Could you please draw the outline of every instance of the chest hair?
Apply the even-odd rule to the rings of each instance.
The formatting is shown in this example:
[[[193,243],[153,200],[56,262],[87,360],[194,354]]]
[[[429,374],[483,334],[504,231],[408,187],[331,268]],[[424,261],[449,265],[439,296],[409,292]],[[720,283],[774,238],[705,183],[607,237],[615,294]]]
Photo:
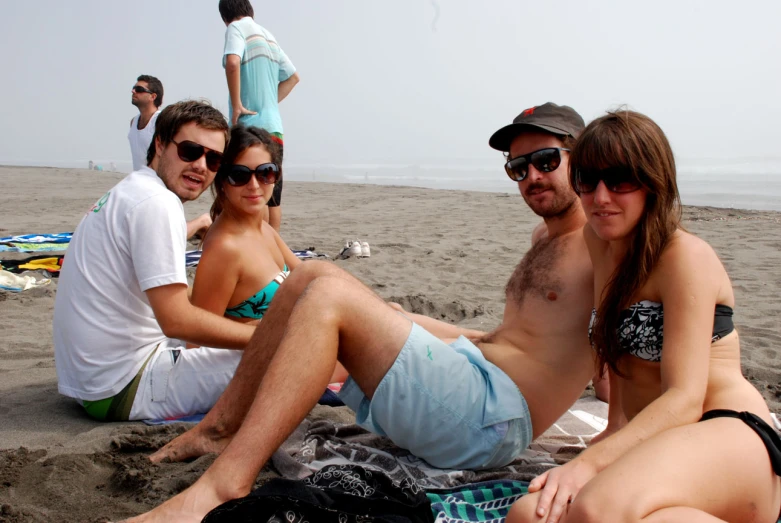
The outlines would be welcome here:
[[[507,284],[505,291],[507,300],[513,300],[518,306],[522,305],[524,300],[527,296],[547,300],[554,300],[563,292],[563,280],[559,271],[559,260],[564,253],[567,239],[560,237],[546,238],[539,241],[526,253],[514,271]]]

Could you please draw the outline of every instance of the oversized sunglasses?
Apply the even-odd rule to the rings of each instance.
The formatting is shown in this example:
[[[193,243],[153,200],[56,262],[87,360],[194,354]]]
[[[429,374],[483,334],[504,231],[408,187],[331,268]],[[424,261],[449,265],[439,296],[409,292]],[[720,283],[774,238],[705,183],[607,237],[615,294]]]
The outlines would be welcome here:
[[[561,151],[565,151],[569,152],[569,149],[561,148],[545,148],[520,156],[510,159],[505,165],[505,171],[512,181],[521,182],[528,176],[529,164],[533,165],[539,172],[551,172],[557,169],[561,163]]]
[[[280,179],[281,175],[279,167],[276,163],[265,163],[257,166],[254,170],[242,165],[232,165],[226,166],[220,171],[220,175],[229,184],[234,187],[243,186],[249,183],[254,174],[259,183],[266,185],[274,184]]]
[[[182,161],[190,163],[198,160],[205,155],[206,165],[209,170],[216,173],[220,168],[223,156],[220,152],[212,150],[192,141],[185,140],[178,143],[172,140],[177,148],[177,154]]]
[[[640,189],[641,185],[631,169],[627,167],[612,167],[598,170],[578,169],[575,171],[574,182],[574,190],[579,194],[595,192],[601,180],[610,192],[617,193],[626,193],[633,192]]]
[[[139,94],[145,93],[154,94],[151,90],[142,86],[138,85],[133,85],[132,90]]]

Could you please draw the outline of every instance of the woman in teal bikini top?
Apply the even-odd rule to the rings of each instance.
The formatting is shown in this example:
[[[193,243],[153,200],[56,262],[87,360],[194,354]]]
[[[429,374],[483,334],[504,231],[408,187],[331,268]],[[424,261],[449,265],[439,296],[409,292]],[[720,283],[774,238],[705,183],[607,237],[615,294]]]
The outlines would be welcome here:
[[[267,310],[277,290],[290,272],[286,264],[284,269],[267,285],[254,295],[235,306],[227,308],[224,315],[239,318],[261,319]]]
[[[283,156],[280,147],[265,130],[251,127],[236,126],[232,130],[229,144],[224,154],[223,163],[216,176],[212,188],[215,200],[211,210],[213,222],[203,242],[203,251],[193,284],[192,303],[209,311],[243,322],[257,321],[262,318],[277,291],[289,273],[301,263],[277,233],[264,219],[268,214],[267,203],[272,194],[274,185],[281,177],[280,164]]]

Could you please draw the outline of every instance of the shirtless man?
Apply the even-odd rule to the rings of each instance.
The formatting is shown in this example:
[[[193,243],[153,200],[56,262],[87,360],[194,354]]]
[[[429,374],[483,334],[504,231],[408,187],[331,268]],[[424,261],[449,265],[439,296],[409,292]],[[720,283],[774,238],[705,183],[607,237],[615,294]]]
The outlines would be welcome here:
[[[351,276],[335,272],[313,278],[305,273],[316,270],[316,260],[302,265],[279,291],[245,351],[233,380],[203,421],[153,455],[152,461],[181,460],[213,451],[221,454],[193,486],[135,521],[198,521],[216,505],[248,494],[262,466],[313,408],[339,360],[351,374],[339,395],[356,413],[357,422],[440,468],[493,468],[509,463],[574,403],[595,371],[586,331],[593,302],[593,276],[581,229],[587,220],[568,182],[568,148],[584,127],[582,118],[571,108],[550,103],[526,110],[490,138],[489,145],[507,154],[506,172],[516,182],[525,201],[544,221],[533,232],[532,247],[512,274],[506,289],[506,306],[502,324],[490,333],[469,330],[415,314],[400,313]],[[309,278],[302,293],[296,280]]]

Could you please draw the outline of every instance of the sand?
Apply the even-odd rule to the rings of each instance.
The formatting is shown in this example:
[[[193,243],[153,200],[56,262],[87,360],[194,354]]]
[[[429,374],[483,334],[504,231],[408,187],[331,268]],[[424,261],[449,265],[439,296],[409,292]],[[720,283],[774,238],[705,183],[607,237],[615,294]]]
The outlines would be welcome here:
[[[346,240],[365,240],[371,244],[372,258],[335,261],[385,298],[398,300],[407,308],[474,328],[489,329],[499,322],[503,308],[503,288],[511,272],[529,246],[531,230],[539,221],[517,195],[380,186],[287,182],[284,195],[282,236],[293,249],[313,248],[334,257]],[[51,337],[51,320],[57,281],[53,285],[16,294],[0,291],[0,311],[4,323],[0,345],[0,522],[43,521],[104,521],[141,513],[188,486],[214,459],[206,456],[190,463],[152,466],[144,456],[185,428],[181,425],[153,428],[137,423],[102,424],[88,419],[76,402],[58,395]],[[778,297],[781,293],[781,213],[729,210],[704,207],[685,208],[685,227],[712,244],[732,277],[736,296],[736,324],[742,337],[742,361],[745,374],[768,401],[772,411],[781,412],[781,365],[777,356],[781,345],[781,316],[778,312]],[[0,235],[73,231],[87,209],[123,176],[112,173],[67,169],[0,167]],[[317,407],[312,415],[351,420],[349,410]],[[207,210],[211,199],[207,196],[184,206],[189,218]],[[275,474],[267,467],[261,477]],[[0,252],[2,258],[21,256]]]

